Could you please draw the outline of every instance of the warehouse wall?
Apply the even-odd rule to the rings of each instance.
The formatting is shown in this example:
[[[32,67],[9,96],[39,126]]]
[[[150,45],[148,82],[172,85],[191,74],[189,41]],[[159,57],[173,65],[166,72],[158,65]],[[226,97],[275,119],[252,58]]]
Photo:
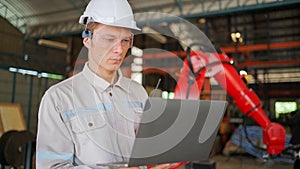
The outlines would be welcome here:
[[[45,90],[49,88],[51,85],[55,84],[60,81],[58,80],[43,78],[39,78],[36,76],[27,75],[23,75],[19,73],[14,73],[7,71],[9,70],[0,69],[0,103],[20,103],[25,122],[29,130],[35,133],[36,131],[37,113],[40,101],[43,94]],[[14,89],[14,83],[15,85],[15,92]],[[13,80],[15,75],[15,81]],[[6,119],[1,119],[4,120]]]
[[[25,122],[29,130],[35,133],[36,131],[37,117],[37,113],[40,101],[44,91],[52,85],[57,83],[59,80],[44,78],[40,78],[36,76],[26,75],[19,73],[14,73],[9,71],[9,67],[19,68],[33,70],[40,72],[57,73],[46,71],[49,70],[60,70],[65,68],[65,57],[66,51],[48,48],[39,45],[33,40],[28,40],[24,41],[23,36],[20,32],[0,16],[0,88],[0,103],[20,103]],[[28,60],[24,59],[25,53],[29,56]],[[43,70],[39,70],[41,66],[45,68]],[[47,60],[44,58],[51,58]]]
[[[52,73],[60,74],[65,73],[67,51],[60,49],[52,48],[45,46],[38,45],[38,39],[29,38],[24,35],[20,32],[4,19],[0,17],[0,67],[6,67],[11,66],[35,70]]]
[[[0,51],[12,51],[16,54],[22,54],[22,33],[20,32],[5,20],[1,17],[0,18]]]

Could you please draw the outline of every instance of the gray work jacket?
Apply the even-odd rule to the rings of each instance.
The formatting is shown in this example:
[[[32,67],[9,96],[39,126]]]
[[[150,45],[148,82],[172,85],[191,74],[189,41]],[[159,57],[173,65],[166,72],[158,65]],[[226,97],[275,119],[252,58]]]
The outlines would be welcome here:
[[[117,82],[112,85],[92,72],[86,64],[82,72],[51,87],[45,94],[42,99],[39,110],[38,129],[37,136],[36,169],[57,168],[96,168],[96,164],[101,163],[105,163],[123,160],[130,155],[134,137],[142,112],[144,104],[148,96],[144,88],[136,82],[127,78],[123,77],[120,71],[117,72],[119,76]]]

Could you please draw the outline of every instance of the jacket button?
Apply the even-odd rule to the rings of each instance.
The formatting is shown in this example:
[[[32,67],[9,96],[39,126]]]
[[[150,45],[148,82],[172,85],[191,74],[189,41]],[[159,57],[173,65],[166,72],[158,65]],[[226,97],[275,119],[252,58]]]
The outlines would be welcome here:
[[[89,122],[88,125],[90,127],[94,126],[93,125],[93,123]]]

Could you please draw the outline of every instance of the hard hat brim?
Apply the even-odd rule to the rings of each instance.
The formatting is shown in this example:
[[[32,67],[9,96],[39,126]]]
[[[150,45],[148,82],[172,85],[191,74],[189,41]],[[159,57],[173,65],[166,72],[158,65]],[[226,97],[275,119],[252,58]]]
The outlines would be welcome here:
[[[79,18],[79,23],[85,25],[86,25],[90,22],[95,22],[110,26],[121,27],[135,30],[140,31],[142,30],[140,28],[136,26],[136,22],[134,21],[133,20],[130,26],[116,23],[109,20],[113,20],[113,18],[105,18],[97,19],[97,20],[92,17],[91,17],[87,15],[81,15],[80,20]]]

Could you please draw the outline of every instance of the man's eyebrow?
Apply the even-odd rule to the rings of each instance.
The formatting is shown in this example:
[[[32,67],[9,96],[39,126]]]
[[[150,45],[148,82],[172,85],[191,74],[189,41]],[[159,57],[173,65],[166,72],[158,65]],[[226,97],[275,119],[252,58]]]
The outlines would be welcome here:
[[[116,35],[110,34],[101,34],[101,36],[105,36],[114,37],[114,38],[121,37]],[[133,36],[131,34],[127,36],[120,36],[123,38],[130,38]]]
[[[131,34],[130,36],[124,36],[124,38],[132,38]]]
[[[117,36],[110,34],[99,34],[102,36],[108,36],[113,37],[117,37]]]

